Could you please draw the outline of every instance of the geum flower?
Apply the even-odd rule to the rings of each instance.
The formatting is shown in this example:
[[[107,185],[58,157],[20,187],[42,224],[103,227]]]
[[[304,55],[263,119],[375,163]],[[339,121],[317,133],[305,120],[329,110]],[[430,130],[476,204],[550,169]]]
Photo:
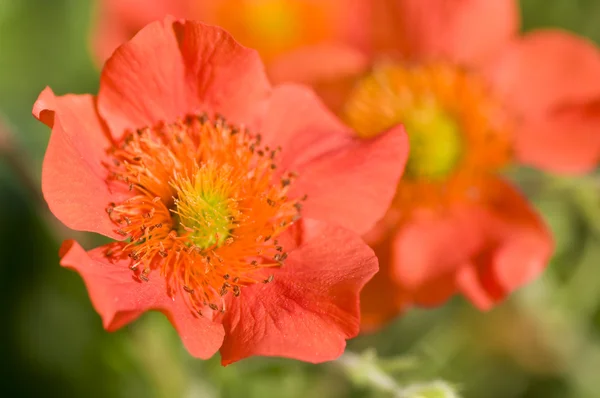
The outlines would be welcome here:
[[[177,0],[101,0],[98,4],[98,8],[92,40],[96,58],[100,61],[107,59],[118,45],[129,39],[140,29],[148,23],[162,18],[167,14],[182,18],[198,20],[208,24],[222,26],[244,45],[258,50],[265,61],[269,62],[277,58],[281,54],[305,45],[324,45],[340,40],[362,47],[369,43],[366,36],[371,0]]]
[[[64,243],[60,251],[61,265],[75,270],[83,277],[92,302],[108,331],[116,330],[151,309],[166,313],[192,355],[207,359],[220,348],[223,365],[251,355],[284,356],[317,363],[336,358],[359,329],[359,291],[378,269],[374,252],[359,238],[383,215],[391,200],[407,154],[407,140],[401,129],[393,129],[371,141],[355,140],[350,130],[329,113],[310,90],[293,84],[270,88],[257,52],[241,47],[222,29],[170,18],[149,25],[115,52],[102,71],[98,96],[84,95],[55,96],[47,87],[34,105],[34,115],[53,129],[41,173],[43,193],[53,214],[71,229],[98,232],[117,241],[88,251],[72,240]]]
[[[518,14],[516,1],[391,0],[373,3],[372,13],[381,15],[379,21],[373,28],[371,48],[378,50],[370,55],[341,43],[339,50],[328,53],[308,48],[280,60],[270,70],[277,81],[294,80],[311,84],[337,113],[364,138],[372,138],[399,122],[406,126],[411,148],[406,170],[388,214],[366,237],[378,254],[381,270],[363,291],[362,300],[364,329],[377,327],[411,305],[437,306],[456,293],[462,293],[480,309],[488,309],[516,288],[531,280],[545,268],[554,246],[547,228],[528,202],[502,175],[502,169],[511,164],[521,164],[559,173],[580,173],[594,168],[600,158],[600,52],[589,42],[564,31],[540,30],[522,35],[518,34]],[[357,60],[337,72],[330,66],[339,64],[334,58],[343,53],[346,60]],[[363,70],[359,73],[345,74],[348,70]]]

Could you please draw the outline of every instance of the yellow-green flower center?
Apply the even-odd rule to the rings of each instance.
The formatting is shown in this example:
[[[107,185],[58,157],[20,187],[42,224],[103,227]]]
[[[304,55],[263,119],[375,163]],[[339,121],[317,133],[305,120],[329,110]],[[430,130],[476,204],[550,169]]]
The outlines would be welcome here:
[[[506,111],[502,102],[497,100],[484,79],[470,70],[450,63],[388,62],[374,66],[371,72],[357,80],[341,111],[341,116],[357,133],[360,137],[371,138],[399,124],[404,125],[410,142],[410,148],[404,176],[400,182],[392,206],[405,212],[412,207],[438,207],[455,201],[472,200],[474,188],[490,174],[498,171],[512,159],[514,121],[512,115]]]
[[[208,14],[213,14],[209,22],[224,28],[243,44],[258,51],[263,59],[268,61],[274,59],[283,53],[296,49],[302,46],[315,44],[332,39],[339,33],[335,25],[331,23],[333,17],[341,12],[344,5],[329,1],[301,0],[220,0],[218,1],[190,1],[193,8],[195,3],[215,3]],[[207,18],[206,5],[197,5],[198,11],[193,11],[199,18],[203,19]]]
[[[410,141],[410,151],[405,173],[406,177],[416,179],[438,179],[446,177],[455,167],[460,159],[464,147],[460,129],[455,119],[434,104],[417,107],[406,113],[403,120]]]
[[[296,10],[287,2],[278,0],[273,0],[269,1],[252,2],[247,5],[246,12],[246,17],[253,31],[252,34],[263,40],[269,40],[280,44],[294,39],[300,30],[296,14]]]
[[[454,109],[452,105],[445,102],[446,97],[437,86],[445,87],[443,80],[447,76],[440,73],[430,73],[426,70],[415,68],[406,68],[395,65],[388,65],[377,68],[358,82],[346,102],[342,117],[364,138],[372,137],[400,123],[405,126],[410,142],[410,152],[405,174],[405,179],[429,181],[445,179],[459,166],[459,162],[467,150],[467,143],[459,110]]]
[[[222,245],[229,236],[234,226],[237,204],[231,196],[231,170],[227,168],[217,169],[211,165],[204,165],[197,170],[192,177],[178,177],[171,183],[178,195],[175,201],[175,208],[173,212],[177,217],[179,223],[177,227],[179,234],[186,234],[190,243],[202,249]]]

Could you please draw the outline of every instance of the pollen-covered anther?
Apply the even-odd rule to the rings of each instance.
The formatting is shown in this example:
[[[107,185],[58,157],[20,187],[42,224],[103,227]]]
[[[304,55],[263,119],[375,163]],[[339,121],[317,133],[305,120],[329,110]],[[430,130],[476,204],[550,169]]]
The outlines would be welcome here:
[[[116,232],[127,239],[105,255],[110,258],[129,260],[131,269],[139,281],[148,282],[152,276],[165,278],[169,290],[174,298],[178,295],[189,304],[194,313],[204,317],[206,307],[214,313],[226,311],[226,296],[239,297],[243,292],[243,287],[258,283],[270,283],[273,279],[273,273],[265,279],[263,269],[282,266],[288,254],[276,238],[300,217],[301,201],[289,199],[287,193],[297,174],[293,172],[279,173],[277,165],[280,148],[262,147],[262,136],[250,134],[243,126],[230,126],[221,115],[211,119],[207,115],[190,116],[171,124],[164,124],[126,132],[121,140],[107,151],[113,160],[105,163],[108,173],[107,183],[132,195],[121,203],[110,203],[106,208],[107,215],[116,224]]]

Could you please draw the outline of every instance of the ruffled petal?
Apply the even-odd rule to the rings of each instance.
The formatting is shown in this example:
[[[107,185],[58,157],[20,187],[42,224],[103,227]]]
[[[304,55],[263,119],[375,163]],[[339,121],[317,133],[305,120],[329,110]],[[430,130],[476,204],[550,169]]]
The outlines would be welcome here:
[[[402,223],[406,215],[403,211],[392,207],[380,221],[363,238],[375,251],[380,263],[380,270],[364,289],[361,295],[362,324],[361,331],[375,331],[412,305],[431,307],[440,305],[456,292],[453,260],[445,261],[439,253],[439,248],[445,246],[444,241],[452,234],[453,222],[455,230],[463,233],[469,228],[470,218],[467,213],[458,208],[449,209],[443,216],[429,211],[418,211],[409,222]],[[455,260],[469,256],[469,247],[475,245],[475,235],[467,234],[464,246],[454,247],[450,254]],[[413,251],[416,257],[411,258],[406,246],[423,242],[423,248],[417,246]],[[420,269],[405,269],[411,262]],[[439,256],[439,261],[430,257]]]
[[[408,274],[406,281],[399,279],[395,267],[400,268],[403,264],[399,262],[397,256],[406,254],[396,248],[404,244],[390,228],[394,223],[395,215],[388,214],[376,227],[363,237],[373,248],[379,260],[380,270],[367,284],[361,293],[361,333],[367,333],[376,332],[413,305],[432,307],[443,303],[457,291],[452,265],[445,264],[439,269],[432,267],[426,276],[417,281],[411,280],[412,275]],[[416,247],[412,250],[417,253],[431,249],[425,245],[424,248]],[[441,224],[445,224],[442,220]],[[435,245],[431,246],[435,249]]]
[[[187,86],[185,66],[173,28],[174,19],[168,18],[162,21],[151,23],[144,28],[131,40],[119,47],[107,61],[102,71],[98,99],[98,109],[115,135],[119,136],[127,129],[134,129],[153,125],[160,121],[171,121],[191,111],[195,105],[191,93],[191,88]]]
[[[539,216],[520,193],[509,184],[499,179],[489,181],[486,190],[488,197],[487,210],[489,214],[487,225],[489,236],[486,243],[457,273],[457,283],[461,291],[479,308],[485,310],[490,308],[505,298],[508,294],[539,276],[547,265],[553,251],[554,244],[550,233]]]
[[[374,332],[386,324],[401,313],[405,307],[407,298],[402,289],[394,280],[391,267],[392,261],[393,249],[391,236],[389,235],[371,245],[379,261],[380,268],[376,275],[365,285],[361,292],[361,327],[360,329],[361,333],[367,333]],[[368,236],[366,241],[369,242]]]
[[[308,198],[303,207],[303,215],[310,218],[322,220],[343,226],[361,234],[366,232],[387,210],[394,195],[408,155],[408,141],[403,128],[399,126],[371,140],[361,140],[353,137],[353,133],[323,107],[313,92],[300,86],[283,85],[274,90],[270,108],[262,128],[266,144],[273,147],[282,146],[281,165],[283,170],[298,172],[299,176],[292,186],[290,196],[301,197],[306,194]]]
[[[155,124],[161,121],[173,121],[187,114],[205,112],[210,114],[219,113],[236,123],[252,124],[255,120],[246,120],[251,115],[259,115],[256,110],[270,90],[263,66],[257,53],[238,44],[230,35],[220,28],[191,21],[178,22],[169,17],[162,21],[151,23],[143,29],[130,41],[119,47],[107,62],[102,72],[98,102],[99,112],[105,119],[113,132],[118,135],[127,129],[134,129]]]
[[[352,140],[353,132],[325,108],[314,92],[304,86],[291,84],[283,84],[274,88],[267,111],[260,127],[260,132],[267,146],[274,148],[280,147],[279,162],[280,167],[287,170],[299,167],[324,154],[349,144]]]
[[[522,118],[542,117],[547,111],[552,111],[555,107],[572,103],[580,103],[597,98],[600,94],[600,52],[591,42],[567,32],[547,30],[530,33],[508,45],[490,64],[486,69],[486,73],[496,93],[504,99],[507,106],[511,107]]]
[[[517,130],[515,154],[522,163],[556,173],[565,173],[574,174],[587,172],[593,170],[600,162],[600,99],[586,104],[566,106],[555,110],[542,116],[526,120]]]
[[[175,23],[174,28],[179,41],[180,49],[185,63],[188,83],[193,87],[193,97],[199,99],[201,110],[223,114],[231,122],[248,126],[254,128],[260,118],[260,111],[265,109],[267,97],[271,94],[271,87],[266,75],[262,61],[256,51],[242,46],[237,42],[225,31],[217,27],[205,25],[197,22],[187,21],[183,23]]]
[[[490,179],[477,188],[481,196],[477,202],[449,209],[444,214],[434,213],[422,213],[400,227],[395,240],[393,261],[394,279],[408,295],[412,303],[426,306],[439,305],[456,291],[460,291],[481,309],[487,309],[504,298],[515,289],[523,285],[541,273],[548,261],[553,247],[552,239],[543,222],[523,197],[508,183],[499,179]]]
[[[174,300],[167,296],[167,287],[163,277],[151,275],[148,282],[139,281],[128,267],[130,262],[126,260],[111,262],[104,254],[108,247],[100,247],[87,252],[82,249],[80,245],[71,240],[63,243],[60,252],[62,266],[73,269],[79,273],[85,282],[92,304],[101,317],[104,327],[109,331],[114,331],[138,318],[144,312],[150,310],[159,310],[167,316],[179,333],[186,347],[193,356],[208,359],[220,348],[224,334],[222,326],[205,318],[194,315],[180,296]]]
[[[347,147],[339,149],[313,161],[300,170],[300,174],[289,195],[309,195],[302,209],[304,216],[337,224],[361,234],[366,232],[383,216],[390,205],[403,172],[408,153],[408,145],[403,126],[398,126],[375,138],[361,142],[357,141]]]
[[[336,114],[340,113],[358,78],[369,68],[370,60],[366,54],[353,47],[337,44],[324,44],[317,46],[305,47],[282,55],[269,64],[269,76],[274,83],[296,82],[309,85],[319,96],[324,103]]]
[[[395,16],[397,25],[395,32],[401,48],[406,55],[415,58],[443,58],[471,65],[479,63],[500,49],[518,33],[519,13],[517,0],[465,0],[461,1],[451,0],[391,0],[388,12]]]
[[[112,144],[109,135],[96,111],[94,97],[90,95],[75,95],[55,96],[50,88],[46,88],[40,95],[33,108],[34,116],[53,129],[44,160],[42,171],[42,191],[52,213],[68,227],[77,230],[95,232],[117,239],[123,238],[115,232],[116,227],[104,211],[109,203],[123,200],[123,192],[112,191],[106,182],[107,172],[101,162],[107,158],[105,150]]]
[[[473,255],[483,243],[486,238],[481,233],[481,221],[484,217],[480,208],[460,205],[446,209],[443,213],[426,210],[418,210],[400,227],[394,238],[394,254],[392,258],[395,278],[405,290],[416,291],[429,282],[435,280],[441,275],[453,274],[456,269]]]
[[[295,82],[310,85],[329,108],[336,113],[341,111],[343,105],[355,84],[358,77],[369,69],[370,61],[368,56],[356,48],[341,44],[323,44],[314,46],[305,47],[289,52],[277,58],[269,64],[268,72],[272,82],[276,83]]]
[[[93,35],[93,44],[97,60],[100,65],[109,58],[117,47],[134,36],[136,32],[151,22],[162,18],[167,14],[184,18],[188,7],[185,0],[103,0],[98,3],[97,20]]]
[[[221,351],[222,363],[226,365],[252,355],[276,356],[292,358],[314,363],[335,359],[343,353],[346,339],[356,336],[359,329],[359,293],[363,286],[377,272],[377,260],[372,250],[356,235],[343,229],[312,220],[305,220],[305,241],[295,250],[290,253],[285,266],[276,272],[274,280],[268,284],[253,285],[244,289],[241,296],[232,301],[224,320],[226,335]]]
[[[426,282],[420,286],[418,290],[411,292],[412,297],[411,298],[412,303],[424,307],[435,307],[440,305],[447,301],[450,297],[456,293],[458,289],[454,274],[448,273],[446,274],[442,274]]]
[[[302,47],[286,53],[278,57],[268,65],[268,70],[271,81],[275,83],[292,82],[311,84],[322,81],[328,81],[345,76],[354,76],[366,71],[370,64],[370,60],[366,53],[353,46],[341,43],[323,43],[315,45]]]

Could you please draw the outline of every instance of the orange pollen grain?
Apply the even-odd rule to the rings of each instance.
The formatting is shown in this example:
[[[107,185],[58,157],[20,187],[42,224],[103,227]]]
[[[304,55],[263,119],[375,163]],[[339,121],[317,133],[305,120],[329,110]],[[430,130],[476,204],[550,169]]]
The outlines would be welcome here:
[[[107,151],[111,159],[106,165],[109,172],[108,183],[115,187],[131,192],[130,197],[120,203],[111,203],[105,211],[117,227],[116,231],[127,240],[109,245],[105,255],[112,260],[130,259],[130,268],[140,281],[147,281],[157,273],[166,280],[169,296],[181,292],[196,313],[201,314],[205,310],[225,312],[225,295],[239,296],[244,286],[273,280],[264,270],[282,265],[288,255],[276,238],[300,217],[301,204],[286,196],[295,173],[281,174],[277,168],[278,148],[262,147],[260,134],[253,136],[245,128],[229,125],[221,116],[211,120],[205,115],[188,117],[171,124],[164,124],[126,132],[123,138]]]
[[[373,71],[358,81],[346,101],[341,116],[362,137],[372,137],[398,124],[404,124],[411,145],[405,178],[400,182],[393,207],[404,212],[415,207],[443,208],[451,202],[477,199],[479,182],[490,174],[496,173],[509,163],[512,157],[513,128],[514,120],[495,97],[483,80],[472,72],[454,65],[442,63],[424,64],[392,63],[376,66]]]

